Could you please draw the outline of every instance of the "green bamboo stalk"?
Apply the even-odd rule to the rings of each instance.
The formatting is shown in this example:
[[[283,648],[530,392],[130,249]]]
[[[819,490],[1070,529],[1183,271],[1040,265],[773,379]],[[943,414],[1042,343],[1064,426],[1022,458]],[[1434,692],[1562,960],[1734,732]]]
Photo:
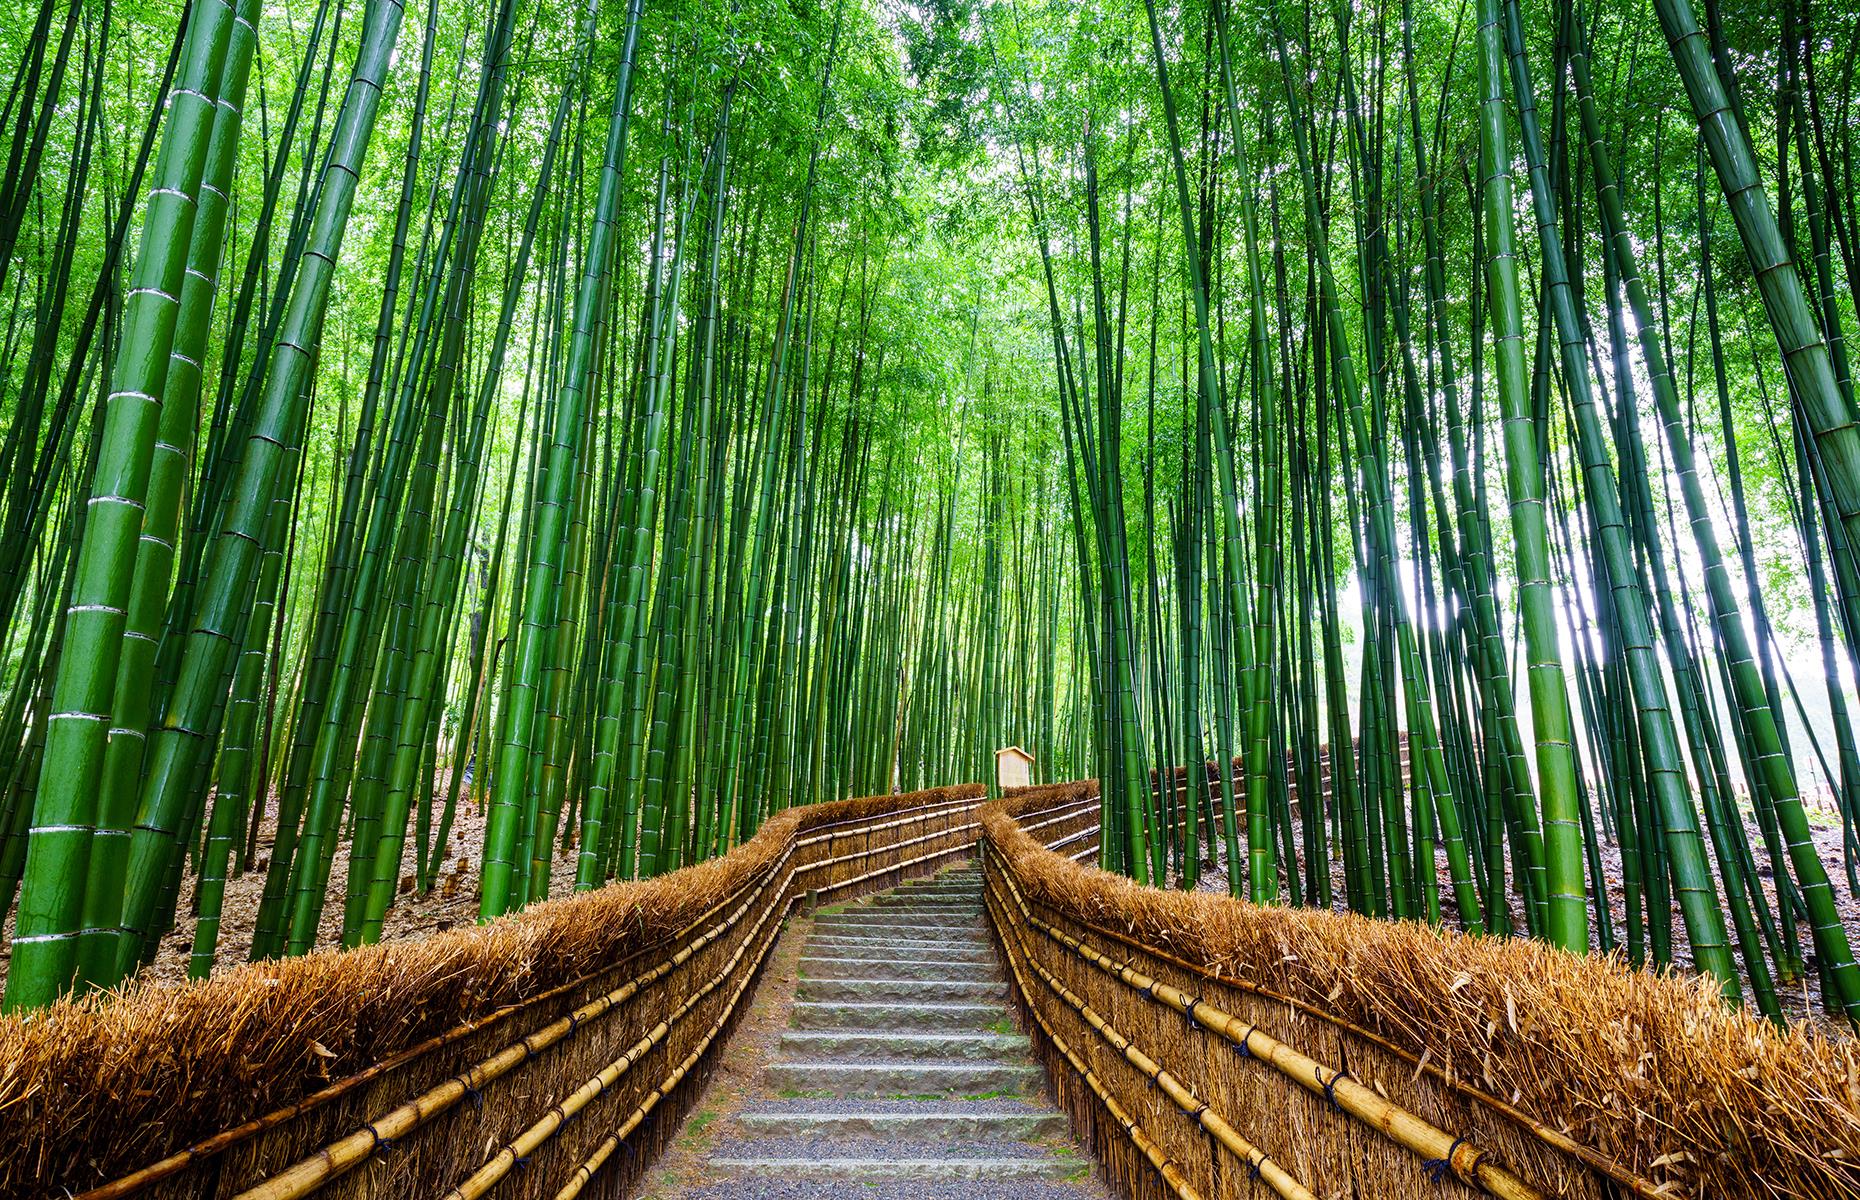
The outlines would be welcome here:
[[[188,10],[188,28],[123,317],[122,340],[102,418],[104,428],[90,489],[92,501],[79,549],[34,806],[4,1003],[8,1010],[43,1006],[67,990],[76,979],[78,941],[117,664],[120,658],[160,410],[174,340],[182,286],[234,20],[234,8],[223,0],[200,0]]]
[[[505,690],[491,813],[487,829],[481,875],[481,919],[501,915],[522,902],[511,886],[532,743],[537,685],[543,665],[546,622],[561,566],[563,526],[572,497],[577,452],[590,382],[593,336],[604,303],[631,113],[631,82],[643,0],[631,0],[627,20],[627,32],[605,146],[598,193],[574,308],[574,323],[563,382],[554,400],[555,433],[542,475],[543,488],[530,523],[533,538],[524,585],[524,610]]]
[[[132,836],[120,971],[140,959],[143,941],[159,934],[153,923],[187,812],[196,773],[204,768],[208,750],[206,734],[226,696],[232,649],[242,643],[249,612],[247,603],[262,552],[262,537],[291,447],[300,445],[307,414],[307,383],[337,261],[403,12],[397,0],[377,0],[369,6],[349,88],[337,120],[332,144],[340,147],[326,166],[308,241],[311,252],[296,281],[270,366],[265,392],[228,495],[230,503],[209,559],[201,606],[182,657],[177,687],[150,747],[136,829]]]

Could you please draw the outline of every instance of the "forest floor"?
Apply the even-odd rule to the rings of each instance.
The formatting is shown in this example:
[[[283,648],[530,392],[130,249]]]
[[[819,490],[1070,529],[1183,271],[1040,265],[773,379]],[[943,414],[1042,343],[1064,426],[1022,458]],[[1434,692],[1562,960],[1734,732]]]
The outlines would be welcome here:
[[[478,913],[478,875],[488,811],[461,795],[434,889],[422,896],[413,889],[411,846],[407,851],[399,892],[385,918],[382,942],[413,940],[476,921]],[[246,962],[265,879],[276,814],[275,801],[267,807],[250,870],[227,881],[215,974]],[[162,984],[185,980],[195,925],[193,905],[196,879],[191,869],[183,876],[180,916],[138,978]],[[1830,810],[1810,805],[1809,812],[1817,849],[1829,875],[1842,921],[1850,931],[1860,930],[1860,900],[1847,883],[1838,818]],[[1822,1006],[1820,980],[1812,965],[1800,978],[1777,989],[1784,1015],[1824,1025],[1830,1033],[1849,1034],[1847,1023],[1829,1017]],[[336,848],[316,947],[339,946],[350,844],[345,837]],[[1626,901],[1619,844],[1604,838],[1600,847],[1619,955],[1625,957]],[[1195,891],[1227,893],[1224,848],[1211,841]],[[557,843],[551,873],[550,896],[569,895],[573,889],[577,854]],[[1774,911],[1774,881],[1766,863],[1760,828],[1751,814],[1745,813],[1747,834],[1759,861],[1759,879]],[[1694,963],[1677,906],[1672,916],[1674,970],[1690,973]],[[1450,875],[1441,854],[1438,879],[1445,923],[1455,926]],[[1334,909],[1343,910],[1345,891],[1341,859],[1330,870]],[[0,976],[5,973],[13,930],[12,912],[0,930]],[[1804,952],[1812,953],[1811,933],[1804,921],[1797,930]],[[1514,891],[1511,907],[1515,926],[1522,928],[1521,902]]]
[[[479,901],[478,875],[489,805],[477,808],[462,793],[434,889],[424,896],[413,890],[412,830],[402,868],[400,891],[386,913],[382,942],[413,940],[477,921]],[[265,880],[276,817],[275,794],[265,813],[251,869],[227,880],[215,973],[222,973],[247,961]],[[196,874],[188,869],[181,882],[180,907],[174,928],[162,939],[153,961],[138,977],[163,984],[185,980],[195,926],[194,902]],[[315,948],[339,946],[351,842],[345,837],[337,844]],[[576,868],[576,853],[557,845],[553,860],[549,896],[563,896],[572,893]],[[9,960],[14,918],[9,912],[4,927],[5,944],[0,945],[0,976]],[[440,779],[441,796],[447,780]]]
[[[1839,818],[1831,807],[1809,804],[1808,811],[1816,850],[1830,878],[1837,909],[1851,937],[1860,927],[1860,898],[1848,884]],[[1820,979],[1813,967],[1811,930],[1806,922],[1797,922],[1797,933],[1809,967],[1796,981],[1778,987],[1778,1004],[1787,1018],[1816,1022],[1833,1035],[1852,1036],[1846,1021],[1830,1016],[1823,1007]],[[1623,878],[1621,848],[1616,841],[1603,837],[1600,847],[1603,874],[1607,881],[1616,955],[1626,958],[1627,896]],[[1742,813],[1747,834],[1758,863],[1758,880],[1774,914],[1776,910],[1775,882],[1765,854],[1761,828],[1751,812]],[[1225,849],[1216,842],[1213,857],[1204,858],[1202,873],[1194,889],[1199,892],[1228,893]],[[1675,902],[1671,917],[1673,970],[1690,974],[1696,971],[1681,914]],[[1451,876],[1442,853],[1438,858],[1437,878],[1444,923],[1456,928]],[[1344,868],[1340,856],[1330,870],[1333,909],[1346,910]],[[1522,899],[1515,890],[1515,878],[1509,906],[1515,928],[1523,929]],[[1748,994],[1749,977],[1736,950],[1735,930],[1729,930],[1742,984]],[[1595,940],[1594,909],[1591,903],[1591,937]]]

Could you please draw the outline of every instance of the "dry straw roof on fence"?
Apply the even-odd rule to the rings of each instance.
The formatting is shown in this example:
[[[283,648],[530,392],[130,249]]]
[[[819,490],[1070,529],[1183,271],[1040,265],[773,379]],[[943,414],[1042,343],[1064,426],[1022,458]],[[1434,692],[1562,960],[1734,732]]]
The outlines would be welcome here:
[[[795,833],[895,808],[900,798],[884,795],[793,809],[774,816],[738,851],[650,881],[620,884],[548,902],[507,918],[416,940],[242,966],[208,980],[179,985],[130,984],[119,994],[62,1002],[38,1013],[0,1017],[0,1195],[60,1194],[111,1179],[218,1132],[285,1106],[458,1027],[600,971],[662,943],[769,867]],[[911,799],[925,805],[982,795],[979,785],[918,792]]]
[[[1746,1010],[1727,1008],[1710,981],[1632,969],[1617,959],[1575,956],[1525,939],[1477,938],[1412,922],[1377,921],[1346,913],[1256,906],[1226,897],[1146,889],[1050,853],[1014,825],[1013,815],[1096,794],[1093,782],[1020,790],[984,811],[985,834],[1007,855],[1030,900],[1162,951],[1210,974],[1255,985],[1372,1033],[1575,1139],[1645,1179],[1671,1185],[1674,1196],[1860,1197],[1860,1046],[1803,1023],[1781,1033]]]

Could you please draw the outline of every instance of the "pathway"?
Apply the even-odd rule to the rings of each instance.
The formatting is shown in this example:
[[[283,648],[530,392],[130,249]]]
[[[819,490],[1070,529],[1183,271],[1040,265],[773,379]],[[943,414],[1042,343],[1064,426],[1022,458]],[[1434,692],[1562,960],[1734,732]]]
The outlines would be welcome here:
[[[691,1117],[676,1147],[647,1183],[644,1196],[669,1200],[809,1200],[841,1196],[849,1183],[867,1200],[1098,1200],[1108,1195],[1092,1177],[1092,1164],[1070,1139],[1066,1118],[1047,1097],[1044,1072],[1029,1056],[1027,1038],[1014,1030],[1004,981],[983,922],[980,875],[967,866],[852,904],[822,909],[811,922],[796,920],[788,935],[801,945],[775,957],[731,1054],[740,1086],[730,1087],[731,1061]]]

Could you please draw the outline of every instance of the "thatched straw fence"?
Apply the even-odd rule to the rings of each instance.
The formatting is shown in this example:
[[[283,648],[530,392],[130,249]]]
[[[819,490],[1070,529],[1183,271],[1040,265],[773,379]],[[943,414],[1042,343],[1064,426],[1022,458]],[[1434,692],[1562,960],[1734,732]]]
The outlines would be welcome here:
[[[791,908],[820,896],[847,897],[936,871],[973,848],[983,788],[968,786],[810,806],[780,813],[734,853],[646,882],[610,886],[491,923],[419,940],[247,966],[190,986],[133,986],[124,993],[0,1020],[0,1196],[297,1197],[439,1196],[533,1198],[623,1195],[679,1126]]]
[[[1483,938],[1330,912],[1260,908],[1222,897],[1144,889],[1096,869],[1096,784],[1018,790],[982,812],[987,899],[1022,1016],[1079,1131],[1120,1187],[1134,1197],[1860,1197],[1860,1056],[1854,1043],[1802,1025],[1780,1034],[1760,1019],[1723,1006],[1709,982],[1632,970],[1615,960],[1573,956],[1529,941]]]

